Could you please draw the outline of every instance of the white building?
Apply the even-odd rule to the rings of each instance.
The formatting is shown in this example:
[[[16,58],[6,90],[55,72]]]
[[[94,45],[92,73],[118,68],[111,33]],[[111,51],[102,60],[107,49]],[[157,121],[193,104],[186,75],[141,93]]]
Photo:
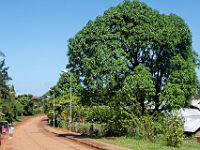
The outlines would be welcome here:
[[[184,131],[186,132],[190,132],[194,133],[195,132],[199,129],[200,129],[200,100],[193,100],[192,103],[192,107],[194,108],[184,108],[179,111],[180,115],[183,117],[185,122],[184,123]]]

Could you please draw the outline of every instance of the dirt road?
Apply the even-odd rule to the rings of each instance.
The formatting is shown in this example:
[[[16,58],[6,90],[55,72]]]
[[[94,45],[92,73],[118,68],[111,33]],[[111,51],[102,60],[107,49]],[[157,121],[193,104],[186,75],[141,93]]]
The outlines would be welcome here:
[[[44,117],[45,116],[38,116],[40,117],[36,117],[29,119],[21,124],[15,128],[14,136],[13,139],[9,139],[5,140],[1,148],[0,149],[3,150],[97,150],[95,149],[87,146],[65,138],[58,137],[55,135],[47,132],[43,127],[41,121]]]

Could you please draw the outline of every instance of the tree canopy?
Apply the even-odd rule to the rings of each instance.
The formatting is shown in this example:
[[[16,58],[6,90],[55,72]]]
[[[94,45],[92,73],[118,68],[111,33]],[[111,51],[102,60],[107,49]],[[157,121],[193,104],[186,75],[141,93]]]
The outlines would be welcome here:
[[[0,51],[0,98],[5,99],[9,96],[9,88],[7,84],[7,80],[8,81],[12,79],[8,76],[8,67],[6,67],[5,62],[5,58],[4,60],[5,54],[4,56],[3,52]]]
[[[52,96],[56,98],[56,97],[60,97],[66,95],[70,93],[70,79],[71,81],[71,86],[73,95],[77,95],[80,91],[80,86],[77,80],[72,73],[68,72],[63,72],[65,73],[60,74],[60,77],[58,81],[55,86],[53,86],[49,92],[46,94]]]
[[[124,2],[105,11],[102,16],[98,16],[94,21],[89,21],[85,27],[69,40],[68,49],[69,62],[68,66],[73,74],[74,73],[84,89],[84,95],[88,95],[88,98],[83,97],[84,101],[106,104],[119,92],[125,87],[128,85],[131,87],[135,86],[132,92],[140,104],[144,106],[146,99],[153,107],[155,112],[165,109],[170,110],[189,105],[192,96],[195,90],[197,78],[195,72],[196,62],[196,58],[192,49],[192,38],[190,30],[183,19],[174,14],[167,15],[162,14],[146,5],[145,3],[137,1],[124,1]],[[138,74],[144,75],[143,77]]]

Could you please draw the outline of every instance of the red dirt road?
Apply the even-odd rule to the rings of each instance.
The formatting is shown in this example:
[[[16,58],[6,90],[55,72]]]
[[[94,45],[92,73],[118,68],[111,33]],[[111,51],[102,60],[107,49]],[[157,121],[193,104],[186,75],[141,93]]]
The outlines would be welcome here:
[[[2,145],[1,150],[95,150],[97,149],[76,142],[68,139],[66,138],[57,137],[56,135],[49,133],[45,130],[44,129],[42,125],[42,120],[45,116],[38,116],[40,117],[35,117],[27,120],[15,128],[14,135],[13,139],[8,139],[4,140]]]

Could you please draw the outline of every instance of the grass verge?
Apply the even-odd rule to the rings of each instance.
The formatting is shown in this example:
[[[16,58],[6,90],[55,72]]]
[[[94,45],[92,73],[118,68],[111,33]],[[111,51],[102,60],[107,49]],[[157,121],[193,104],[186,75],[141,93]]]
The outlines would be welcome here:
[[[159,140],[155,142],[157,143],[152,143],[148,141],[139,139],[135,139],[130,137],[116,137],[118,138],[110,139],[104,138],[100,139],[97,139],[103,142],[118,145],[124,147],[126,147],[133,150],[200,150],[200,143],[198,143],[195,141],[191,139],[187,139],[182,147],[178,148],[170,147],[166,146],[166,142],[162,140]]]

